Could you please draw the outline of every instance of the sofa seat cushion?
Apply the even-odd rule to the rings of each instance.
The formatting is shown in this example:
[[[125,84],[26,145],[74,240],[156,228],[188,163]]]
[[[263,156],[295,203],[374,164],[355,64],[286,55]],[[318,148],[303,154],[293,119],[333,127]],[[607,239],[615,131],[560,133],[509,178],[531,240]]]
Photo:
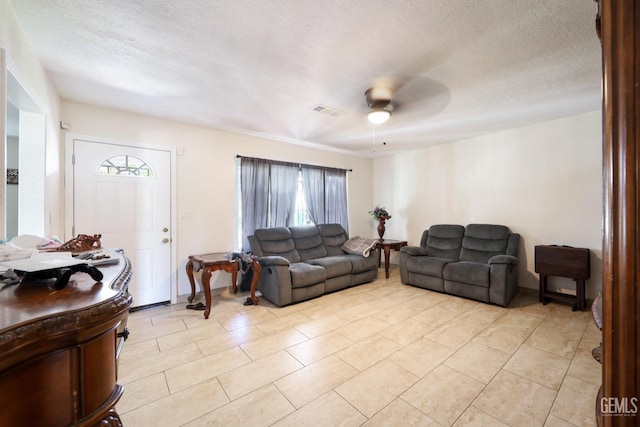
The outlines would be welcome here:
[[[298,288],[313,285],[324,281],[327,277],[327,273],[324,267],[303,262],[298,263],[293,263],[289,266],[289,270],[291,277],[292,288]]]
[[[351,261],[343,256],[331,256],[327,257],[312,259],[305,262],[314,265],[322,266],[326,270],[327,274],[327,278],[331,278],[350,274],[352,270],[352,266]]]
[[[324,245],[318,229],[316,226],[310,226],[299,226],[289,227],[290,232],[296,249],[300,256],[300,261],[306,261],[313,259],[328,256],[327,251]]]
[[[458,261],[460,262],[450,263],[444,267],[443,274],[445,280],[470,284],[477,285],[475,286],[489,287],[490,283],[490,266],[487,264],[465,261]]]
[[[295,246],[294,240],[292,239],[290,230],[284,227],[280,227],[276,228],[262,229],[255,230],[254,236],[256,244],[260,247],[259,256],[281,256],[293,263],[300,261],[300,256]],[[251,249],[255,251],[259,249],[252,247]]]
[[[483,263],[487,263],[490,258],[496,255],[506,254],[509,239],[510,231],[508,227],[499,225],[483,224],[469,224],[466,228],[459,259],[463,261],[467,261]]]
[[[443,277],[444,266],[453,261],[449,259],[426,256],[416,256],[408,259],[407,262],[407,270],[412,273],[416,273],[441,278]]]
[[[364,257],[360,255],[346,254],[341,256],[341,257],[350,261],[352,267],[351,272],[353,274],[363,273],[369,271],[375,270],[377,273],[378,265],[377,257],[371,255],[367,257]]]
[[[327,255],[330,256],[343,255],[344,251],[340,247],[348,240],[348,236],[344,228],[339,224],[320,224],[318,227],[324,245],[327,251]]]
[[[458,225],[434,225],[429,228],[427,237],[425,243],[429,255],[440,258],[458,260],[463,238],[465,231],[465,227]]]

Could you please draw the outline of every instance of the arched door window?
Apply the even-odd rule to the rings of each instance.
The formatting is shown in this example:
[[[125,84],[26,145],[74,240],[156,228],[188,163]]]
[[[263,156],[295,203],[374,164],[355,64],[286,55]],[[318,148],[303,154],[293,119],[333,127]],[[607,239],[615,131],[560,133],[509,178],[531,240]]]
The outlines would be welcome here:
[[[146,177],[154,177],[153,169],[143,160],[137,157],[128,155],[116,155],[104,160],[102,164],[99,167],[97,173],[105,175],[120,175]]]

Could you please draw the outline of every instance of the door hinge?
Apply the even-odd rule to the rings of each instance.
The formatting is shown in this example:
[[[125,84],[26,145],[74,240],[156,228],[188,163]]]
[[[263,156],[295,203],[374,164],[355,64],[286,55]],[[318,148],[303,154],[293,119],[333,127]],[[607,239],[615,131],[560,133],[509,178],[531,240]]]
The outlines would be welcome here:
[[[72,165],[75,165],[75,153],[72,153]]]
[[[72,237],[75,236],[75,225],[73,225],[72,228]]]

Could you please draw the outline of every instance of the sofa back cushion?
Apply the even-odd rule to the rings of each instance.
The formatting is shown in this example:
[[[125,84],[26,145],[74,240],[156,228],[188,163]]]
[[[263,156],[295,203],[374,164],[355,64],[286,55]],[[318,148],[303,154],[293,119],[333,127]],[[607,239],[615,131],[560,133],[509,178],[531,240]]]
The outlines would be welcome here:
[[[254,233],[254,237],[259,243],[262,254],[257,253],[256,249],[252,247],[252,250],[260,256],[281,256],[287,259],[292,263],[301,261],[300,256],[295,246],[290,230],[285,227],[278,227],[276,228],[257,229]]]
[[[464,226],[458,225],[448,225],[432,225],[426,234],[426,239],[424,247],[428,250],[429,256],[454,260],[458,261],[459,257],[465,230]]]
[[[318,229],[315,225],[310,226],[295,226],[289,227],[294,243],[296,249],[300,257],[300,261],[306,261],[312,259],[326,257],[327,255],[327,251],[323,244],[322,238]]]
[[[471,224],[466,227],[461,249],[460,256],[460,261],[470,261],[474,262],[487,263],[492,256],[497,255],[506,254],[510,231],[508,227],[500,225],[482,224]]]
[[[340,247],[349,239],[348,235],[344,229],[340,224],[320,224],[318,227],[322,240],[328,256],[344,255],[344,251]]]

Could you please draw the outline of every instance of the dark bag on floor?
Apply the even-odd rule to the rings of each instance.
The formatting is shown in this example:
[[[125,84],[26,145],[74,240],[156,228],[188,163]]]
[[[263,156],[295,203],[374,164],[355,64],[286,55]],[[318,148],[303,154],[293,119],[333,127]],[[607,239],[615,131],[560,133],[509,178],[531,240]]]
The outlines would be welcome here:
[[[239,287],[240,291],[248,291],[251,289],[251,285],[253,278],[253,271],[254,270],[250,269],[245,272],[243,272],[241,282]]]

